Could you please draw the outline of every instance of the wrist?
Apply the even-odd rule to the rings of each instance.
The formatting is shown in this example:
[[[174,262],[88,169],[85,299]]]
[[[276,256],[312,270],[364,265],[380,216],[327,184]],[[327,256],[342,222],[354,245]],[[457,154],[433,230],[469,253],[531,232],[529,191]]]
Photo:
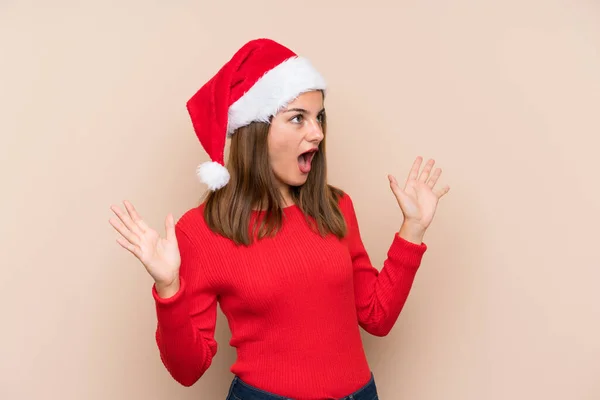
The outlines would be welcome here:
[[[408,221],[405,221],[402,225],[398,233],[399,236],[405,240],[417,244],[421,244],[423,240],[426,229],[419,225]]]
[[[173,281],[169,283],[155,282],[156,291],[161,298],[168,298],[173,296],[179,291],[180,287],[180,281],[178,276]]]

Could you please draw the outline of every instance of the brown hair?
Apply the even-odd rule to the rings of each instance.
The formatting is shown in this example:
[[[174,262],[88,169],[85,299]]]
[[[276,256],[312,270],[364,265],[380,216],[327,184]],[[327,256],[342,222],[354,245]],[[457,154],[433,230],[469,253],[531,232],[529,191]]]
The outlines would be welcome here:
[[[236,130],[232,137],[227,165],[230,175],[229,183],[217,191],[208,191],[205,200],[204,217],[210,229],[219,234],[232,240],[237,244],[250,245],[255,234],[259,239],[276,234],[283,222],[282,197],[275,183],[275,177],[269,163],[267,139],[269,132],[269,123],[255,122]],[[331,233],[341,238],[346,234],[346,223],[337,202],[344,192],[326,183],[325,137],[312,161],[312,168],[304,185],[291,188],[292,197],[295,203],[305,214],[310,225],[323,236]],[[257,208],[265,212],[264,217],[256,220],[254,226],[250,227],[252,212]],[[327,131],[324,117],[322,125],[323,133]]]

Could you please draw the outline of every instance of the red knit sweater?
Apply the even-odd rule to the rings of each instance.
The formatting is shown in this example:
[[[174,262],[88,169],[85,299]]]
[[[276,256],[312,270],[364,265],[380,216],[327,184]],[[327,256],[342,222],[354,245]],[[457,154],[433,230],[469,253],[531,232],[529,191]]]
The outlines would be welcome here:
[[[367,383],[370,378],[370,370],[362,344],[359,327],[376,336],[386,335],[392,328],[406,300],[426,247],[406,241],[395,233],[381,272],[373,267],[362,243],[352,200],[346,194],[339,201],[350,231],[342,241],[332,235],[324,238],[310,229],[299,207],[291,206],[284,209],[284,225],[275,237],[261,240],[248,247],[235,245],[229,240],[211,232],[204,221],[202,205],[185,213],[175,226],[182,259],[180,271],[180,291],[170,298],[160,298],[153,286],[158,321],[156,338],[162,361],[174,379],[186,387],[194,384],[210,366],[217,349],[214,333],[218,302],[227,319],[231,333],[230,345],[237,349],[237,358],[230,371],[249,384],[272,393],[301,400],[334,399],[348,395]]]

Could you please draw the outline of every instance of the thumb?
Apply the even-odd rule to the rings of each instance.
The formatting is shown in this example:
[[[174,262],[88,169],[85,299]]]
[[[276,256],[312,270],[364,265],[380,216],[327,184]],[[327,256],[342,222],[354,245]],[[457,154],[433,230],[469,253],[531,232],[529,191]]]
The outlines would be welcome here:
[[[169,241],[176,241],[175,226],[174,218],[172,214],[170,213],[169,213],[166,218],[165,222],[166,238]]]
[[[407,195],[401,187],[399,186],[397,181],[394,176],[390,175],[388,176],[390,183],[390,187],[392,191],[395,196],[400,207],[402,208],[402,206],[407,200]]]

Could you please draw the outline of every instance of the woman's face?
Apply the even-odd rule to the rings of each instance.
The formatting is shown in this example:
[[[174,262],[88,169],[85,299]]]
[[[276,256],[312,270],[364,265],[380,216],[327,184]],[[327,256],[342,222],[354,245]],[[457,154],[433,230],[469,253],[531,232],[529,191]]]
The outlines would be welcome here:
[[[268,145],[269,158],[271,167],[285,197],[290,186],[299,186],[305,183],[311,168],[311,162],[313,157],[324,137],[322,124],[324,116],[323,95],[321,91],[311,91],[300,95],[284,109],[273,117],[269,128]]]

